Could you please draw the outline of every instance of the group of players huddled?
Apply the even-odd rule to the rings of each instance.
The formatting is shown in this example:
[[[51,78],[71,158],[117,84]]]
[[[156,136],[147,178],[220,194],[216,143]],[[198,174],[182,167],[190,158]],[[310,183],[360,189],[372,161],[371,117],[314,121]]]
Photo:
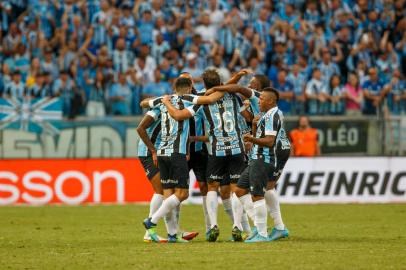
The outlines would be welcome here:
[[[279,95],[278,91],[271,87],[268,77],[254,74],[247,88],[237,84],[242,77],[251,72],[247,70],[242,70],[234,75],[227,83],[222,84],[218,72],[213,69],[208,69],[202,74],[205,90],[196,93],[191,75],[187,73],[181,74],[174,83],[174,95],[143,100],[140,107],[150,108],[137,128],[140,138],[138,154],[155,193],[151,201],[149,217],[143,221],[146,231],[144,241],[180,243],[190,241],[196,234],[179,234],[179,211],[181,202],[188,198],[189,182],[189,171],[193,170],[202,193],[206,230],[206,241],[215,242],[220,233],[217,221],[218,195],[219,191],[226,212],[233,222],[232,241],[265,242],[287,237],[289,233],[282,220],[278,197],[274,187],[290,155],[290,144],[284,129],[283,115],[277,106]],[[169,239],[164,239],[158,236],[155,229],[159,220],[164,217]],[[268,210],[275,224],[269,233],[267,227]],[[255,225],[251,228],[249,219]]]

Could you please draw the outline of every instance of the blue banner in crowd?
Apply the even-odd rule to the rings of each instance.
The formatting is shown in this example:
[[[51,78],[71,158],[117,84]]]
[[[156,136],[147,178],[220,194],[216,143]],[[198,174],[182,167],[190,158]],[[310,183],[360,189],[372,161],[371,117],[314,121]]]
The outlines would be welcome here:
[[[58,134],[58,124],[56,120],[62,120],[62,102],[60,98],[40,98],[34,99],[30,98],[20,99],[4,99],[0,98],[0,130],[9,129],[15,129],[30,132],[40,133],[45,132],[51,134]]]

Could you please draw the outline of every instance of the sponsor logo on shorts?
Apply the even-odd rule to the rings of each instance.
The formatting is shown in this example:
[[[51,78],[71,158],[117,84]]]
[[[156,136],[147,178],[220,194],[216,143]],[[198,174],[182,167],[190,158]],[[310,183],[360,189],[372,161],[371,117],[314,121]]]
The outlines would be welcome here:
[[[235,175],[230,175],[230,179],[239,179],[241,175],[239,174],[233,174]]]
[[[164,184],[178,184],[178,181],[173,179],[165,179],[167,180],[161,179],[161,183]]]
[[[209,178],[215,180],[222,180],[223,178],[223,176],[215,175],[210,175]]]

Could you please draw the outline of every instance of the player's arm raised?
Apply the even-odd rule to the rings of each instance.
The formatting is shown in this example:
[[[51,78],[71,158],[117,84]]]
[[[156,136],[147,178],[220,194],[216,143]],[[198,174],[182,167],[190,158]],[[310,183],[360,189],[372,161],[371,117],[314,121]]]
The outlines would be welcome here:
[[[227,84],[237,84],[243,76],[253,73],[251,70],[247,69],[242,69],[229,79],[226,83]]]
[[[211,95],[213,91],[214,92],[217,91],[222,92],[235,93],[239,93],[244,96],[244,97],[249,98],[252,96],[252,90],[243,86],[242,86],[235,84],[228,84],[226,85],[216,86],[208,90],[207,94]]]
[[[155,121],[154,117],[147,113],[144,117],[139,124],[137,128],[137,134],[138,132],[140,138],[145,144],[151,153],[153,160],[155,166],[157,166],[157,157],[156,150],[154,145],[151,141],[147,133],[146,129],[150,127],[154,122]]]

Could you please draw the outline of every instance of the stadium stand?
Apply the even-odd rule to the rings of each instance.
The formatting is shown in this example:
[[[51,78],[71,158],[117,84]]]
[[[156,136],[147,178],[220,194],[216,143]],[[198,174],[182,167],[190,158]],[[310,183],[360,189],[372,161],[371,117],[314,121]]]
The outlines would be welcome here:
[[[258,74],[266,74],[281,93],[281,107],[286,115],[298,115],[306,112],[311,115],[358,115],[362,114],[375,115],[386,111],[396,115],[406,113],[406,86],[404,78],[406,71],[406,9],[404,0],[329,0],[239,1],[221,0],[199,1],[153,0],[149,1],[83,0],[9,0],[0,2],[1,49],[0,98],[18,98],[59,96],[63,101],[63,116],[74,117],[78,115],[101,116],[108,115],[134,115],[143,113],[138,105],[141,98],[171,93],[171,82],[183,71],[189,71],[195,79],[196,88],[202,88],[200,75],[208,67],[217,67],[225,82],[238,69],[248,67]]]

